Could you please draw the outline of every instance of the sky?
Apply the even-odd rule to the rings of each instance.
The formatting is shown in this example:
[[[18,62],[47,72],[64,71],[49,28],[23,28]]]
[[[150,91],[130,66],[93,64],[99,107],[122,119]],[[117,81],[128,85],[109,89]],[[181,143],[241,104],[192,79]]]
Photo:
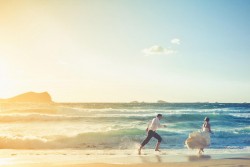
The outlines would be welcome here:
[[[17,0],[0,0],[0,98],[8,98],[24,92],[32,91],[39,92],[48,91],[55,102],[126,102],[135,101],[154,102],[158,100],[164,100],[170,102],[250,102],[250,1],[245,0],[145,0]]]

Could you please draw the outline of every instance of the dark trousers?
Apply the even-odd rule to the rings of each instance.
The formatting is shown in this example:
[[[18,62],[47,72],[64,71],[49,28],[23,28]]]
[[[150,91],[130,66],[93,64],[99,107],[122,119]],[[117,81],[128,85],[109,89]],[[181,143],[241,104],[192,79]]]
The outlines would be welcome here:
[[[161,136],[154,131],[150,130],[149,129],[148,134],[146,138],[142,143],[141,145],[142,147],[146,145],[150,140],[152,137],[156,138],[158,141],[159,142],[163,141],[162,140]]]

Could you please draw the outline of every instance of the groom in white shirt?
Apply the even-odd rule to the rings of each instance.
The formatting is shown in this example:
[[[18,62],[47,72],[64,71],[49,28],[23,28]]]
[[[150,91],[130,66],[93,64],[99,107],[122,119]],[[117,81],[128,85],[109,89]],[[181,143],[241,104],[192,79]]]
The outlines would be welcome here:
[[[160,125],[160,121],[162,118],[163,117],[162,114],[158,114],[152,121],[150,121],[146,130],[148,134],[146,138],[142,143],[139,149],[138,148],[138,152],[139,156],[141,153],[141,149],[149,142],[152,137],[156,138],[158,141],[155,148],[155,151],[160,151],[159,148],[160,144],[162,140],[161,136],[160,135],[156,133],[157,128],[164,127],[166,127],[166,125]]]

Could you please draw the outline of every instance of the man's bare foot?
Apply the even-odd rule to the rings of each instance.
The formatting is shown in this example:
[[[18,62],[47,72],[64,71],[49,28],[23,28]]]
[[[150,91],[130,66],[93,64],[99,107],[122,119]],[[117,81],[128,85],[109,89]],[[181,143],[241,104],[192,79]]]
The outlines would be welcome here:
[[[198,153],[198,155],[202,155],[202,150],[200,149]]]
[[[138,149],[138,155],[141,155],[141,149]]]
[[[155,151],[157,151],[162,152],[158,149],[155,149]]]

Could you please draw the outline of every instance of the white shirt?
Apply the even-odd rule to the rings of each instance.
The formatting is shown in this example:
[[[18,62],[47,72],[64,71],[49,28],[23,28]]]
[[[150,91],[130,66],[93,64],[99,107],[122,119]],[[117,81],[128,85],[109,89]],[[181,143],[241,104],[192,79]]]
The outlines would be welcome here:
[[[157,129],[157,128],[161,127],[159,118],[157,117],[155,118],[151,121],[149,122],[148,126],[148,130],[151,130],[156,131]]]

